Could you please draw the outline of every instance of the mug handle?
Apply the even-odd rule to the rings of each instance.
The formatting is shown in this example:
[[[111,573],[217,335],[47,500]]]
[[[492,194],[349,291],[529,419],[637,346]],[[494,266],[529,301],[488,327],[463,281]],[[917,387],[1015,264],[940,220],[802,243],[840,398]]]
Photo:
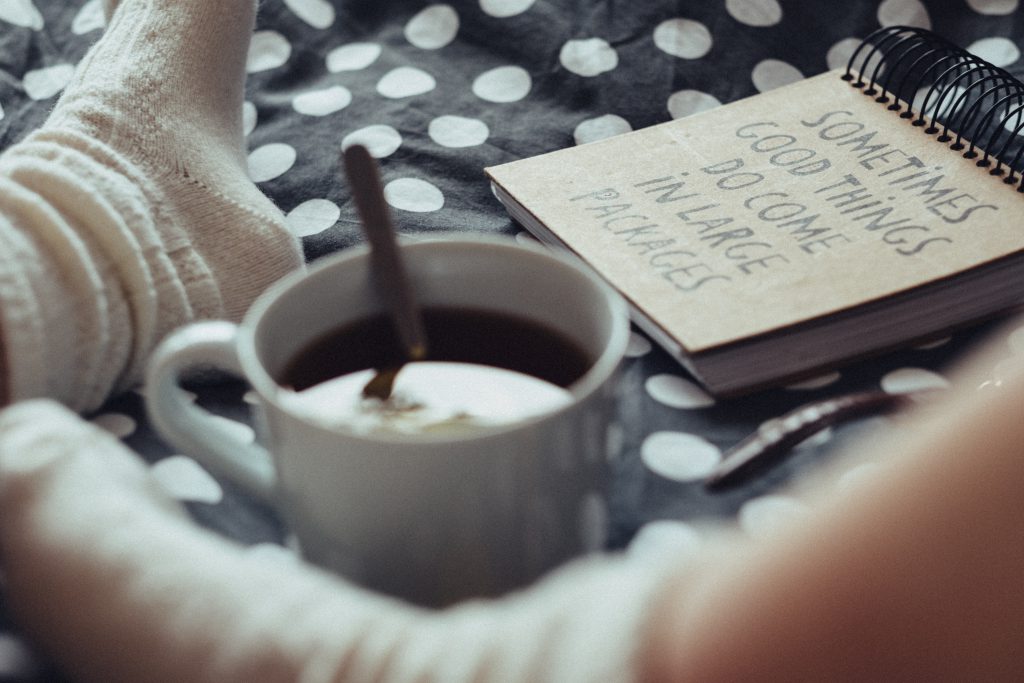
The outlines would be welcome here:
[[[270,452],[258,445],[244,441],[207,411],[195,405],[180,385],[181,376],[186,370],[201,367],[211,367],[244,377],[237,351],[238,325],[224,321],[203,321],[180,328],[167,337],[156,349],[146,372],[146,401],[149,418],[160,435],[176,448],[193,457],[212,472],[236,483],[263,502],[273,504],[276,485],[276,477]]]

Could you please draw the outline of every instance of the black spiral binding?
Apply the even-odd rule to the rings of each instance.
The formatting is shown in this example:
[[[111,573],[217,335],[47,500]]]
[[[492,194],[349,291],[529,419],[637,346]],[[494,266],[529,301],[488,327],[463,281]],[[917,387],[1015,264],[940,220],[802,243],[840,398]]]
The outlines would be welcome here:
[[[927,30],[908,26],[893,26],[879,29],[865,38],[848,61],[843,79],[907,121],[968,159],[976,160],[977,167],[990,168],[989,173],[1024,194],[1024,145],[1020,138],[1024,128],[1024,84],[1009,72],[980,58]]]

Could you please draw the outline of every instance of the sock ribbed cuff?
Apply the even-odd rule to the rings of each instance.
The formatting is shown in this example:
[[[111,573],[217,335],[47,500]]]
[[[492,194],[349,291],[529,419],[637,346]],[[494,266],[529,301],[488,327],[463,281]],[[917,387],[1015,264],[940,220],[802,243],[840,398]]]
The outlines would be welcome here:
[[[27,396],[42,396],[46,394],[48,374],[45,349],[40,346],[40,340],[45,338],[44,323],[39,304],[39,299],[34,290],[30,271],[26,272],[27,264],[42,265],[31,242],[15,228],[6,217],[0,215],[0,251],[4,255],[0,262],[0,292],[2,299],[0,306],[0,332],[3,336],[7,390],[9,400],[14,401]],[[0,193],[6,183],[0,182]]]
[[[12,400],[44,396],[55,398],[80,411],[95,408],[114,391],[128,387],[140,377],[148,354],[164,333],[194,317],[188,292],[151,219],[153,199],[145,196],[137,184],[100,161],[72,147],[31,138],[3,158],[0,171],[10,187],[0,199],[0,209],[8,218],[8,239],[20,245],[21,256],[0,267],[20,269],[23,286],[18,295],[5,296],[4,308],[18,308],[42,319],[37,327],[8,325],[5,331]],[[18,369],[34,355],[44,355],[42,383],[30,383]],[[216,292],[212,276],[202,269],[191,278],[206,292]],[[178,250],[188,257],[194,254],[186,238]],[[206,307],[216,313],[221,310],[217,304]],[[23,302],[33,299],[31,308]]]
[[[0,195],[0,220],[6,220],[1,238],[8,248],[0,257],[0,302],[6,358],[14,400],[47,395],[81,411],[96,408],[108,396],[139,381],[152,348],[175,327],[199,318],[240,318],[256,296],[281,275],[303,265],[298,240],[286,229],[281,212],[248,179],[240,124],[245,60],[255,7],[255,0],[120,0],[107,32],[83,59],[45,126],[5,153],[0,162],[0,176],[13,190]]]

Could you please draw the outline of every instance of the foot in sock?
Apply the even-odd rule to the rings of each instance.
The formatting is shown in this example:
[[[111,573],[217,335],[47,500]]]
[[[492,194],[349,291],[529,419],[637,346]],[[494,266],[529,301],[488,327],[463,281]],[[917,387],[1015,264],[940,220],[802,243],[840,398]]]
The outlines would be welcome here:
[[[79,410],[96,408],[107,396],[136,382],[152,347],[171,329],[194,318],[239,317],[259,292],[286,272],[301,266],[301,251],[276,208],[248,179],[241,119],[246,57],[255,15],[255,0],[125,0],[105,3],[113,11],[103,37],[84,58],[45,126],[0,157],[0,241],[6,255],[0,259],[0,349],[6,349],[10,398],[54,397]]]

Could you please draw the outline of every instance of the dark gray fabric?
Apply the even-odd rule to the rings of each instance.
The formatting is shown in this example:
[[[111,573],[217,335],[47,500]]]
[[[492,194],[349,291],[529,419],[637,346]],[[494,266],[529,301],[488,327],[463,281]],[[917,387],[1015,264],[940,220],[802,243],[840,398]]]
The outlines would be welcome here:
[[[385,182],[404,177],[428,181],[443,195],[443,208],[431,211],[394,211],[399,230],[411,236],[462,230],[513,235],[520,233],[493,196],[481,170],[485,167],[574,144],[574,130],[582,121],[609,114],[619,116],[635,129],[670,119],[669,96],[685,88],[699,91],[726,103],[758,92],[752,74],[764,60],[780,60],[807,77],[828,70],[830,50],[843,40],[862,38],[883,23],[926,23],[941,35],[963,46],[997,36],[1016,42],[1024,33],[1024,24],[1014,1],[944,0],[827,3],[814,0],[730,0],[713,2],[538,0],[520,15],[501,17],[486,13],[487,0],[451,0],[460,24],[453,40],[437,50],[412,46],[403,32],[412,18],[430,5],[423,0],[333,0],[334,20],[327,28],[316,27],[302,17],[302,8],[324,9],[320,1],[270,0],[263,1],[257,30],[277,33],[291,48],[282,65],[250,74],[247,98],[256,109],[256,125],[249,135],[250,150],[283,143],[295,150],[295,164],[260,185],[285,213],[314,198],[337,205],[341,216],[327,228],[303,237],[307,258],[313,260],[361,242],[355,209],[339,176],[338,156],[344,136],[371,125],[388,125],[400,135],[401,146],[380,161]],[[616,465],[610,501],[610,548],[623,548],[644,523],[662,518],[695,522],[733,518],[745,502],[772,492],[832,455],[874,422],[870,420],[837,429],[830,440],[800,450],[787,464],[735,491],[709,495],[698,482],[662,476],[645,465],[641,452],[653,433],[670,432],[697,436],[724,450],[769,419],[808,401],[849,391],[876,388],[887,373],[906,367],[941,371],[984,332],[974,329],[936,348],[904,350],[842,368],[840,379],[817,390],[775,389],[697,409],[679,409],[653,397],[649,380],[667,375],[686,380],[685,372],[657,348],[625,362],[620,414],[625,457]],[[75,31],[95,2],[35,0],[44,27],[17,26],[0,2],[0,147],[7,148],[42,122],[56,97],[34,99],[26,84],[37,69],[77,63],[101,30]],[[245,543],[285,541],[286,529],[274,514],[228,488],[217,504],[188,503],[198,521]],[[711,37],[711,48],[699,58],[676,57],[659,48],[652,36],[657,25],[678,17],[702,23]],[[617,68],[595,76],[576,75],[562,65],[558,55],[568,40],[603,38],[617,55]],[[513,102],[493,103],[472,93],[473,80],[490,68],[516,64],[531,75],[529,94]],[[153,463],[173,453],[147,427],[140,395],[132,393],[113,399],[100,414],[127,414],[138,425],[124,441]],[[448,114],[482,121],[490,131],[484,144],[453,148],[437,144],[428,133],[431,121]],[[437,87],[423,94],[398,98],[381,96],[376,87],[387,71],[409,65],[433,75]],[[201,403],[229,417],[248,421],[243,385],[226,382],[195,387]],[[297,96],[341,85],[351,93],[350,104],[323,117],[300,113],[293,104]],[[351,42],[379,43],[382,54],[363,69],[333,72],[328,69],[328,54]],[[36,668],[6,661],[0,647],[0,679],[48,679],[55,676],[41,659]],[[21,647],[17,629],[0,601],[0,646]],[[768,26],[752,26],[735,16],[761,18],[765,24],[778,9],[782,19]]]

